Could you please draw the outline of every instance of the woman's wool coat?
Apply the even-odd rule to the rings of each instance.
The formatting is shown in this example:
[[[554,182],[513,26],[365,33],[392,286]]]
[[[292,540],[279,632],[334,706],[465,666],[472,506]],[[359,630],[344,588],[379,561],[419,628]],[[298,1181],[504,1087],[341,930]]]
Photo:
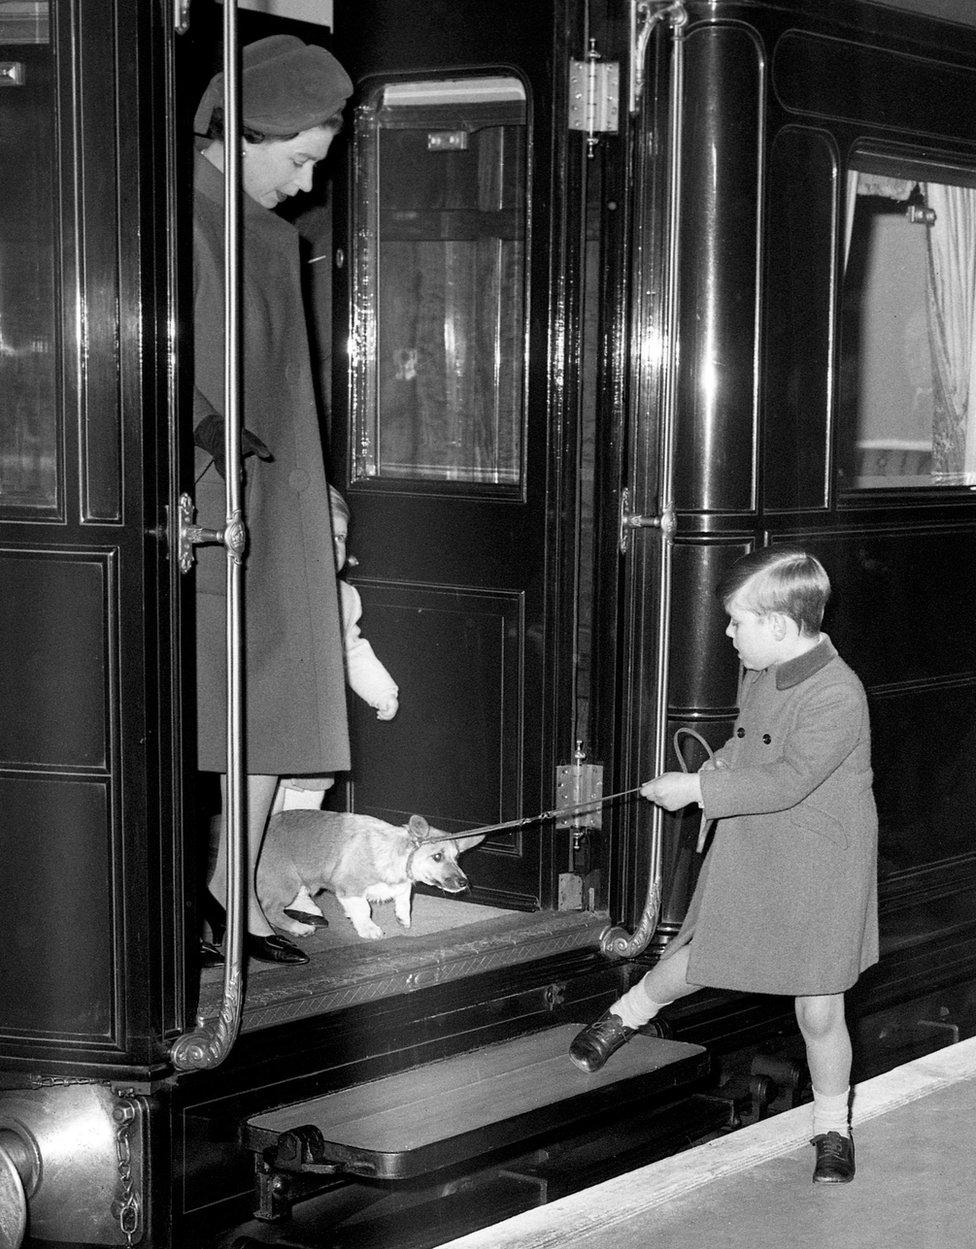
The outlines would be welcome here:
[[[824,635],[816,647],[795,659],[760,672],[745,672],[740,689],[740,708],[733,734],[714,759],[724,765],[700,774],[705,818],[718,820],[686,918],[668,954],[691,942],[687,978],[692,984],[771,994],[816,995],[843,992],[878,958],[877,881],[877,816],[873,794],[867,700],[859,680]]]
[[[244,580],[246,772],[269,775],[342,771],[349,767],[342,645],[330,513],[301,290],[298,234],[290,224],[243,193],[241,203],[243,272],[241,290],[242,353],[241,422],[270,448],[274,461],[246,458],[245,514],[249,537]],[[194,218],[194,425],[211,412],[223,412],[223,175],[200,154],[196,156]],[[225,558],[222,547],[197,547],[197,658],[198,766],[203,770],[225,771]],[[223,527],[225,486],[208,455],[198,448],[195,495],[199,524]]]

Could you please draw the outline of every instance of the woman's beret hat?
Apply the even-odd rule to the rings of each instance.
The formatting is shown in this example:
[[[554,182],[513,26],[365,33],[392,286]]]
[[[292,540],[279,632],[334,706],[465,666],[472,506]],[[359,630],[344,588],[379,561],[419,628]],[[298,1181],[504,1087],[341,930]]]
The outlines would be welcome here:
[[[271,136],[289,136],[320,124],[337,113],[352,93],[353,85],[348,75],[336,58],[324,48],[305,43],[294,35],[275,35],[244,46],[241,50],[241,121],[252,131]],[[223,103],[223,73],[217,73],[202,96],[194,121],[194,132],[202,135],[207,133],[214,109]]]

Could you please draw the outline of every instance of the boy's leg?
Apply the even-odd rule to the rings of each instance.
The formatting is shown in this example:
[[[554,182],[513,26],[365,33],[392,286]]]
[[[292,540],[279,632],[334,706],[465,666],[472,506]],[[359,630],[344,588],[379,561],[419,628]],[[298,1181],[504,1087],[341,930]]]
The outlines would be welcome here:
[[[626,993],[609,1008],[610,1013],[618,1016],[627,1027],[635,1030],[647,1024],[665,1006],[680,998],[695,992],[700,988],[687,982],[687,970],[690,954],[690,945],[685,945],[671,956],[662,960]]]
[[[814,1174],[814,1182],[847,1182],[854,1177],[854,1153],[849,1124],[850,1079],[852,1050],[844,1013],[844,994],[797,997],[795,1004],[796,1016],[804,1039],[814,1098],[813,1117],[813,1141],[817,1148],[817,1162]]]
[[[690,952],[690,946],[684,946],[673,955],[661,961],[639,982],[593,1023],[579,1032],[570,1045],[570,1057],[576,1065],[589,1072],[599,1071],[612,1054],[630,1039],[638,1028],[649,1022],[662,1007],[679,998],[697,991],[699,986],[688,983],[686,974]]]

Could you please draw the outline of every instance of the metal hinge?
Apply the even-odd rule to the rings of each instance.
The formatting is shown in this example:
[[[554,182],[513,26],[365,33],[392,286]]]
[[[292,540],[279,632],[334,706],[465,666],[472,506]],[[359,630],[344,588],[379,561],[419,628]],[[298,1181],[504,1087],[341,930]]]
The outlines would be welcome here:
[[[576,811],[557,820],[556,829],[571,829],[574,837],[574,849],[578,849],[581,835],[586,829],[602,829],[603,765],[584,763],[585,755],[582,742],[577,742],[573,764],[556,767],[556,796],[560,807],[573,808],[585,807],[592,802],[591,810]]]
[[[599,133],[617,133],[619,128],[619,97],[620,67],[618,62],[604,62],[595,46],[595,40],[591,39],[586,60],[570,60],[568,129],[586,132],[587,155],[592,157]]]

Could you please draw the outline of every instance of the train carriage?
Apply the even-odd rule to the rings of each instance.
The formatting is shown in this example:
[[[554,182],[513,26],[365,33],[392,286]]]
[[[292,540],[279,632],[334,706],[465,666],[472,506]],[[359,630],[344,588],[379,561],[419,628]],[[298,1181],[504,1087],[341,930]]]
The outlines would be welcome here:
[[[868,689],[880,831],[881,960],[848,997],[858,1065],[865,1074],[974,1031],[976,928],[971,719],[976,701],[976,422],[969,399],[976,375],[976,22],[965,0],[558,0],[474,2],[251,0],[237,11],[206,0],[0,0],[0,139],[9,176],[0,225],[0,826],[5,947],[0,967],[0,1243],[95,1245],[430,1244],[804,1096],[790,1001],[709,991],[681,1004],[619,1069],[590,1084],[563,1059],[567,1038],[655,961],[680,926],[699,871],[697,811],[667,817],[634,795],[656,769],[698,766],[734,723],[737,672],[712,587],[735,558],[759,545],[801,543],[822,558],[835,584],[825,628]],[[224,969],[200,969],[197,949],[214,798],[194,769],[193,544],[227,537],[193,529],[189,280],[191,121],[202,88],[237,44],[282,30],[333,48],[356,84],[344,131],[303,208],[289,211],[302,236],[328,475],[349,500],[364,630],[401,687],[401,711],[387,724],[349,697],[353,765],[326,803],[403,825],[414,812],[451,836],[487,834],[463,859],[472,888],[461,898],[418,888],[409,934],[378,907],[384,940],[364,942],[336,909],[302,969],[242,963],[239,897]]]

